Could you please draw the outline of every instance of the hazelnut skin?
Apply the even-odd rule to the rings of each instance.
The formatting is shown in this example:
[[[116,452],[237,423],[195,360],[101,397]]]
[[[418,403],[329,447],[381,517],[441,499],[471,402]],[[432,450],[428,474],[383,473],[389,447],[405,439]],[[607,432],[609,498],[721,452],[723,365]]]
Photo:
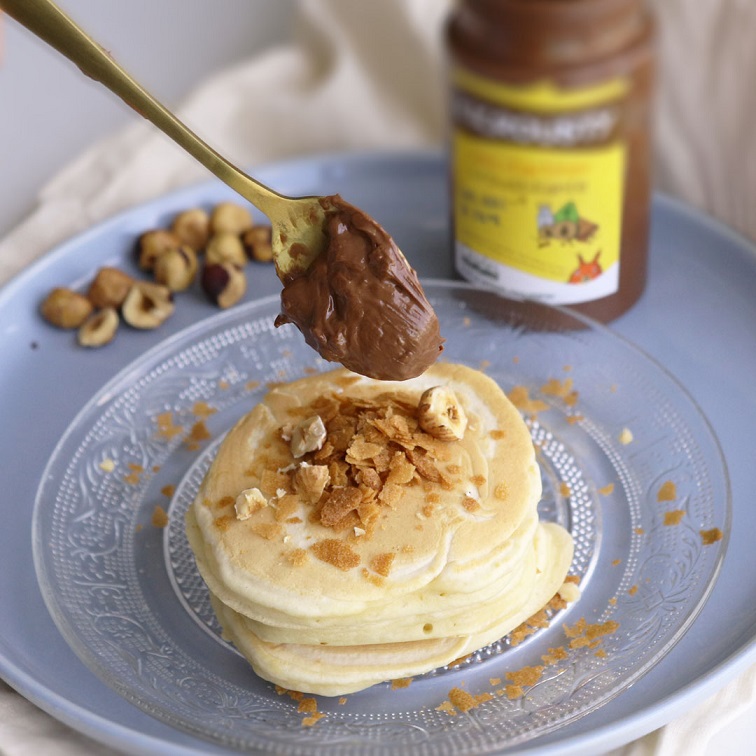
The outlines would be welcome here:
[[[171,229],[183,245],[187,245],[197,252],[204,249],[210,236],[210,216],[203,208],[193,208],[180,213],[174,218]]]
[[[239,235],[253,226],[253,221],[250,212],[244,207],[232,202],[224,202],[215,206],[212,212],[210,222],[212,233],[226,232]]]
[[[241,268],[247,263],[247,256],[241,240],[238,235],[228,232],[220,232],[214,234],[210,239],[206,248],[205,255],[207,264],[231,263]]]
[[[111,342],[115,336],[119,326],[119,318],[116,309],[112,307],[106,307],[103,309],[95,312],[83,323],[79,329],[77,337],[78,341],[81,346],[93,348],[103,346]]]
[[[134,282],[133,278],[123,271],[112,267],[104,267],[99,269],[88,290],[87,297],[94,307],[100,309],[110,307],[117,308],[121,306]]]
[[[201,285],[208,299],[222,309],[229,308],[240,300],[246,292],[246,278],[242,270],[230,263],[210,263],[204,267],[201,279]]]
[[[133,285],[123,304],[121,311],[124,320],[134,328],[145,330],[154,329],[163,323],[174,312],[174,305],[171,291],[166,287],[155,283],[140,281]]]
[[[72,329],[80,327],[93,311],[93,307],[90,301],[83,295],[63,287],[57,287],[51,291],[42,303],[40,308],[43,318],[52,325],[64,329]]]
[[[191,247],[183,246],[176,249],[167,250],[156,259],[154,266],[154,275],[156,282],[165,286],[173,292],[183,291],[191,285],[195,279],[198,267],[197,255]]]
[[[141,269],[147,271],[152,271],[156,260],[162,253],[170,249],[175,249],[180,247],[181,243],[179,239],[173,232],[160,229],[154,229],[141,234],[137,243],[137,248],[138,264]]]
[[[245,232],[242,236],[242,242],[249,258],[254,261],[261,262],[273,262],[272,237],[272,230],[271,226],[265,225],[257,225]]]

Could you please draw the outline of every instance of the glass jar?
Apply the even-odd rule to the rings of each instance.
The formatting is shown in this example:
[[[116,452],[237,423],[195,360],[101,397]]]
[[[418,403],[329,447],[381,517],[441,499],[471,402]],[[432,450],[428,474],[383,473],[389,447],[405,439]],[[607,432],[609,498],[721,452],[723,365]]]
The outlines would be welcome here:
[[[652,97],[654,78],[654,21],[643,0],[460,0],[447,25],[447,40],[450,58],[451,114],[451,155],[455,267],[464,278],[495,288],[506,298],[569,306],[603,322],[617,317],[638,299],[645,286],[650,218]]]

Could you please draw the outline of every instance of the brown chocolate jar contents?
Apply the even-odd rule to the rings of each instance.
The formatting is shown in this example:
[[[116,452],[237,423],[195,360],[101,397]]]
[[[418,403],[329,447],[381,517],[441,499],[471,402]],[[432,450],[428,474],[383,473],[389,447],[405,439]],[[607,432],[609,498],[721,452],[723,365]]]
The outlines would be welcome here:
[[[327,246],[306,271],[286,280],[281,296],[282,311],[276,320],[276,326],[291,322],[298,327],[308,344],[326,360],[340,363],[354,372],[380,380],[405,380],[419,375],[435,362],[443,348],[438,320],[422,289],[417,276],[389,235],[369,216],[336,196],[331,198],[326,223]]]
[[[639,298],[645,286],[650,219],[652,98],[654,77],[654,22],[644,0],[461,0],[449,21],[447,38],[451,72],[452,168],[454,191],[455,265],[463,277],[495,289],[508,298],[570,307],[605,322],[619,316]]]

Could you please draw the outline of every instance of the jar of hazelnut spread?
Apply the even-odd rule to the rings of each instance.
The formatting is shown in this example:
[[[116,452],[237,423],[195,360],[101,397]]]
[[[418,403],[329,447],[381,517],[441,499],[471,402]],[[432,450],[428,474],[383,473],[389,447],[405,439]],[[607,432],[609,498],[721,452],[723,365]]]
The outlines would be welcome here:
[[[650,211],[651,110],[654,67],[653,20],[643,0],[460,0],[447,28],[450,57],[452,132],[451,137],[455,263],[460,274],[468,280],[494,287],[507,298],[570,306],[604,322],[621,314],[639,298],[645,283]]]

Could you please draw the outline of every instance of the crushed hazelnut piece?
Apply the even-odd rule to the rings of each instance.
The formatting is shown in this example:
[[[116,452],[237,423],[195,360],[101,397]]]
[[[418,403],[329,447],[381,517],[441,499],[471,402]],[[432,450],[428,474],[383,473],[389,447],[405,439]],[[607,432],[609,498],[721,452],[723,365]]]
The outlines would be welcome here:
[[[299,458],[303,456],[308,452],[316,451],[322,447],[326,439],[327,434],[326,429],[320,416],[316,415],[304,420],[294,427],[291,432],[291,450],[292,454],[295,458]]]
[[[242,491],[235,499],[234,504],[237,519],[243,521],[248,519],[256,512],[268,505],[268,501],[259,488],[250,488]]]

